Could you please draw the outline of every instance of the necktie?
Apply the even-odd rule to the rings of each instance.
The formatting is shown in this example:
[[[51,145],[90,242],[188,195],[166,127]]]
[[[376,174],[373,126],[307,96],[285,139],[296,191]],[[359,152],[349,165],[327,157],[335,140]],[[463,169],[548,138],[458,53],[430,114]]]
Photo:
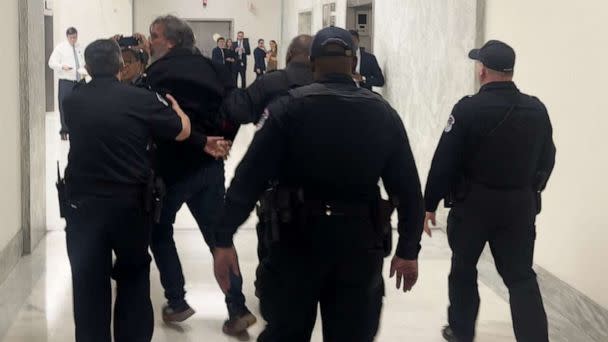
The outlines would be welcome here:
[[[80,65],[78,56],[76,51],[75,46],[72,46],[75,60],[76,79],[76,81],[80,81],[81,80],[81,76],[79,72],[77,71],[80,69]]]

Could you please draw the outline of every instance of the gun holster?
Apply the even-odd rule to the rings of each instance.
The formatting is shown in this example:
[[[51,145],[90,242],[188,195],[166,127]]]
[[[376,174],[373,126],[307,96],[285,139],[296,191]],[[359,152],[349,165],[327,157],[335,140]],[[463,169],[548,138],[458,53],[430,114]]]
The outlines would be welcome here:
[[[144,205],[146,212],[150,214],[152,218],[154,223],[160,223],[162,208],[163,201],[166,194],[166,188],[164,183],[161,178],[156,177],[155,173],[152,171],[149,178],[146,189],[146,192],[144,200]]]
[[[59,162],[57,162],[57,179],[56,186],[58,193],[59,209],[61,218],[66,218],[67,213],[67,209],[69,205],[68,201],[69,203],[67,192],[67,186],[65,180],[61,177],[59,165]]]
[[[303,191],[300,189],[295,189],[272,184],[274,185],[263,193],[257,210],[258,216],[267,228],[264,235],[266,236],[267,242],[271,243],[280,241],[281,237],[281,228],[288,225],[292,227],[303,227],[305,218],[301,209],[303,202]]]

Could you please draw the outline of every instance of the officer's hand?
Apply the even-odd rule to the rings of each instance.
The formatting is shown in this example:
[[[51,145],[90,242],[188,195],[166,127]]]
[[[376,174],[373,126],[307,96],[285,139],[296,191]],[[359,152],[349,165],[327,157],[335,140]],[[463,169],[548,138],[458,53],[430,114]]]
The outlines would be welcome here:
[[[231,143],[227,143],[227,142],[223,137],[209,136],[207,138],[207,142],[205,146],[204,151],[211,156],[217,159],[223,159],[227,157],[231,147]]]
[[[424,224],[424,231],[429,237],[433,237],[432,236],[431,226],[429,224],[429,220],[431,224],[432,222],[432,226],[436,228],[436,213],[432,212],[426,212],[426,214]]]
[[[403,280],[403,291],[406,292],[410,291],[416,283],[418,278],[418,260],[407,260],[394,256],[391,262],[390,277],[397,276],[396,283],[396,287],[398,290],[401,286]]]
[[[231,285],[230,282],[230,275],[233,274],[239,276],[240,272],[238,264],[238,259],[236,251],[234,247],[226,248],[222,248],[216,247],[213,252],[214,260],[214,271],[216,279],[220,287],[225,294],[229,291]]]
[[[358,73],[356,73],[353,75],[353,79],[358,82],[362,82],[362,75]]]

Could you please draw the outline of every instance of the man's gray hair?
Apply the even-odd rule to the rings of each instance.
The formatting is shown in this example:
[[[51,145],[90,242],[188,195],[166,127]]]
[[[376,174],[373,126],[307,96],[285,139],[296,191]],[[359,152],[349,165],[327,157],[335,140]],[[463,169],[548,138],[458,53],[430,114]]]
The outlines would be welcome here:
[[[155,25],[162,25],[163,27],[164,35],[166,39],[173,43],[175,48],[180,48],[193,49],[195,44],[195,37],[191,27],[189,26],[187,22],[173,15],[167,15],[156,18],[152,23],[151,27]]]

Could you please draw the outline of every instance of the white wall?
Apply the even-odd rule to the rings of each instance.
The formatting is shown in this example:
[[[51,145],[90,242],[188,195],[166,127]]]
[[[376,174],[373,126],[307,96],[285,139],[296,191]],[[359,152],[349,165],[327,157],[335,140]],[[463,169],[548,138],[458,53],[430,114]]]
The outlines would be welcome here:
[[[79,33],[79,43],[85,48],[90,43],[97,39],[113,37],[116,34],[121,34],[130,35],[133,30],[133,21],[132,0],[54,0],[52,5],[54,40],[55,46],[66,39],[66,30],[70,27],[75,27]],[[56,84],[55,89],[55,98],[57,98],[58,88]],[[58,109],[58,101],[55,101],[55,108]]]
[[[0,117],[0,128],[2,132],[0,136],[0,154],[2,158],[2,167],[0,167],[0,214],[0,251],[4,249],[9,241],[15,236],[20,229],[21,223],[21,190],[20,129],[19,62],[18,0],[6,0],[0,15],[0,31],[4,33],[3,51],[0,55],[0,63],[3,67],[3,75],[0,79],[0,101],[2,105],[2,113]]]
[[[283,38],[287,43],[293,38],[298,35],[298,14],[302,12],[312,12],[312,29],[311,31],[313,35],[318,31],[323,28],[323,5],[328,3],[335,2],[336,4],[336,26],[345,28],[346,24],[346,16],[347,0],[283,0]],[[286,51],[287,45],[285,43],[281,50]]]
[[[238,31],[244,31],[246,36],[250,39],[252,54],[249,59],[247,79],[250,84],[256,79],[253,70],[253,51],[257,45],[257,40],[261,38],[266,39],[267,49],[269,40],[276,40],[280,47],[284,45],[281,39],[280,31],[281,15],[281,0],[208,0],[208,6],[204,8],[201,0],[176,0],[172,1],[158,0],[134,0],[135,14],[135,27],[138,32],[148,33],[150,23],[158,16],[169,14],[173,14],[186,19],[224,20],[233,21],[234,40]],[[283,54],[279,59],[284,59]]]
[[[538,96],[547,106],[553,123],[557,154],[556,168],[544,197],[544,211],[539,218],[536,257],[536,262],[608,309],[608,294],[606,290],[608,225],[608,210],[606,210],[608,162],[606,135],[608,116],[606,112],[606,89],[608,50],[606,42],[608,2],[601,0],[590,0],[582,2],[543,0],[530,1],[520,0],[488,0],[486,12],[486,39],[502,39],[512,45],[518,54],[516,81],[522,91]]]

